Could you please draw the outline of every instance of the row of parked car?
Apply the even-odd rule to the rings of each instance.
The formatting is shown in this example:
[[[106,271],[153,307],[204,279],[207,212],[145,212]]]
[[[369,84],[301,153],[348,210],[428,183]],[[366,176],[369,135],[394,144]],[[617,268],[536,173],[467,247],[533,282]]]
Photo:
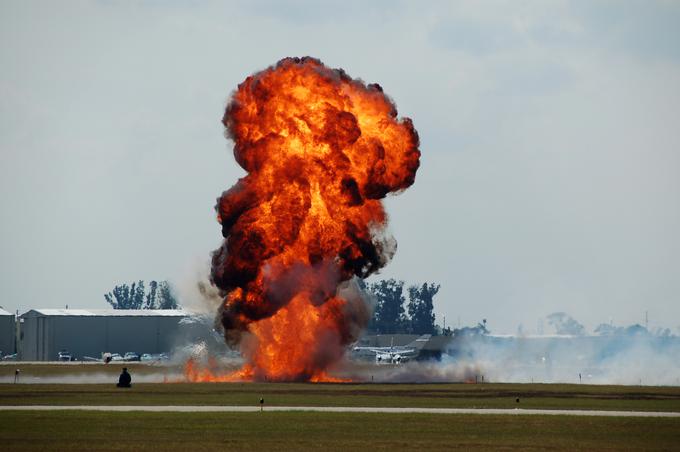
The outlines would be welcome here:
[[[104,354],[104,362],[115,362],[126,361],[124,362],[139,361],[145,362],[152,361],[160,361],[169,360],[169,355],[165,353],[155,354],[143,353],[145,354],[140,355],[134,352],[128,352],[123,355],[117,354],[119,353]]]
[[[160,361],[169,360],[169,356],[167,353],[153,354],[145,353],[141,355],[134,352],[128,352],[123,355],[116,353],[107,353],[102,353],[102,358],[97,358],[86,356],[82,358],[82,361],[93,361],[98,362],[103,361],[107,363],[110,362],[121,362],[144,361],[150,362],[151,361]],[[74,361],[78,360],[70,352],[63,350],[58,353],[58,361]]]

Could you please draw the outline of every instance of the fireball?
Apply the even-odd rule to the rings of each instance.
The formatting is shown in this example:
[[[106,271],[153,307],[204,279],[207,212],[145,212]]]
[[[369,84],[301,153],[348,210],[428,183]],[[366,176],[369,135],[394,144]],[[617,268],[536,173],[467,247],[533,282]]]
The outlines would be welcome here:
[[[234,141],[234,158],[248,173],[218,199],[216,210],[224,241],[213,254],[211,279],[224,298],[218,314],[228,345],[239,347],[245,360],[244,368],[229,376],[204,375],[192,365],[188,378],[203,381],[247,379],[278,381],[327,381],[329,367],[341,360],[348,345],[354,342],[370,317],[370,310],[352,278],[367,278],[388,263],[396,250],[396,243],[386,231],[387,219],[381,200],[388,194],[402,191],[414,183],[420,156],[418,135],[409,118],[397,118],[397,108],[378,85],[351,78],[342,69],[331,69],[315,58],[287,58],[243,81],[233,94],[222,119],[228,137]]]

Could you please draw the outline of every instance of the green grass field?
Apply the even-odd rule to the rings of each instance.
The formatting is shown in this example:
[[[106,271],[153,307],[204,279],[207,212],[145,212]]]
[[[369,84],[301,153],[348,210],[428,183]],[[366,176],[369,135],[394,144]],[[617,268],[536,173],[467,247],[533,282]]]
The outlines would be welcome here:
[[[457,448],[481,450],[680,450],[680,418],[643,418],[559,416],[517,416],[429,414],[300,412],[208,413],[48,411],[20,411],[0,411],[0,442],[2,450],[269,450],[274,449],[297,450],[319,449],[338,450],[449,450]],[[22,376],[44,377],[97,374],[99,379],[110,380],[110,384],[0,384],[0,405],[257,405],[260,397],[265,397],[266,406],[333,406],[583,409],[661,411],[680,411],[680,387],[660,387],[530,384],[349,384],[251,383],[134,383],[134,377],[159,372],[154,366],[132,364],[133,389],[117,389],[114,384],[121,366],[22,364]],[[169,367],[159,371],[176,374],[178,369]],[[13,371],[13,366],[0,366],[3,371]]]
[[[450,450],[460,448],[468,450],[676,450],[680,447],[680,420],[659,418],[597,418],[566,416],[511,416],[337,413],[282,412],[278,413],[161,413],[34,412],[0,412],[0,436],[4,450],[157,450],[161,451],[188,450],[361,450]]]
[[[158,383],[135,384],[132,389],[118,389],[113,384],[0,384],[0,405],[256,405],[260,397],[264,397],[267,405],[292,406],[353,406],[414,407],[491,408],[591,409],[617,410],[680,411],[680,387],[649,387],[539,384],[315,384],[293,383]]]

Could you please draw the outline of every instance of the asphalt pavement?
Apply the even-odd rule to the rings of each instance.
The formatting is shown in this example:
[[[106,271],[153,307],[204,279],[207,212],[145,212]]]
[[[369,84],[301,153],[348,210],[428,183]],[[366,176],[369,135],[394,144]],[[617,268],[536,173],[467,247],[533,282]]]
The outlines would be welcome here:
[[[680,412],[634,411],[590,410],[556,410],[534,409],[491,409],[457,408],[367,407],[339,407],[305,406],[206,406],[166,405],[162,406],[150,405],[130,405],[126,406],[100,405],[6,405],[0,407],[0,411],[68,411],[72,410],[83,411],[127,412],[135,411],[148,412],[257,412],[261,410],[275,412],[305,411],[310,412],[380,413],[416,413],[451,414],[506,415],[556,415],[610,417],[661,417],[680,418]]]

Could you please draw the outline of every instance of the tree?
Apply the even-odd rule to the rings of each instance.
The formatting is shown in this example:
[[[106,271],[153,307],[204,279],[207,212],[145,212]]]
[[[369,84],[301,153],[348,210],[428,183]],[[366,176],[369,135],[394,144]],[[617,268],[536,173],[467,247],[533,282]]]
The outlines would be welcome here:
[[[372,300],[375,307],[374,313],[368,326],[369,331],[381,334],[408,333],[421,334],[439,334],[439,329],[434,323],[435,318],[433,305],[434,299],[440,288],[440,284],[428,283],[411,286],[407,289],[409,301],[407,307],[404,292],[404,281],[391,279],[367,284],[361,279],[358,284]],[[448,334],[453,333],[448,328]]]
[[[141,280],[136,283],[133,282],[130,289],[130,298],[129,309],[142,309],[144,304],[145,291],[144,282]]]
[[[472,337],[488,335],[490,332],[487,327],[487,320],[482,318],[482,322],[480,322],[474,327],[470,327],[468,326],[454,329],[452,333],[454,337]]]
[[[133,282],[130,287],[129,291],[128,302],[128,307],[125,309],[138,309],[135,305],[136,284],[137,283]]]
[[[177,309],[179,304],[173,293],[171,288],[167,281],[163,281],[159,283],[155,281],[151,281],[149,285],[149,292],[146,294],[144,281],[140,280],[129,285],[125,284],[115,286],[111,292],[104,294],[105,300],[115,309]]]
[[[144,309],[145,291],[145,285],[143,280],[138,281],[136,290],[134,296],[134,303],[135,309]]]
[[[639,324],[630,325],[626,327],[607,324],[602,324],[598,325],[594,332],[601,336],[654,336],[667,338],[672,336],[671,330],[669,328],[657,327],[654,331],[650,331],[645,327]]]
[[[158,284],[154,279],[149,284],[149,292],[146,296],[144,307],[146,309],[153,309],[154,306],[156,306],[156,295]]]
[[[563,312],[557,312],[547,316],[548,321],[555,329],[557,334],[561,334],[577,336],[582,336],[585,332],[584,326],[567,314]]]
[[[602,323],[595,328],[594,332],[601,336],[612,336],[620,334],[622,328],[614,326],[610,324]]]
[[[420,287],[411,285],[408,289],[409,298],[408,311],[410,318],[410,332],[414,334],[435,334],[433,299],[440,289],[440,285],[432,283],[423,283]]]
[[[113,291],[108,293],[104,295],[107,302],[115,309],[131,309],[130,291],[130,287],[126,284],[122,284],[114,287]]]
[[[372,323],[374,328],[377,333],[388,334],[405,332],[405,328],[407,321],[404,308],[405,298],[403,294],[403,290],[404,282],[393,279],[380,281],[366,286],[375,299],[376,305]]]
[[[178,309],[179,305],[176,299],[173,294],[171,289],[167,281],[163,281],[158,284],[159,299],[157,305],[157,309]]]

